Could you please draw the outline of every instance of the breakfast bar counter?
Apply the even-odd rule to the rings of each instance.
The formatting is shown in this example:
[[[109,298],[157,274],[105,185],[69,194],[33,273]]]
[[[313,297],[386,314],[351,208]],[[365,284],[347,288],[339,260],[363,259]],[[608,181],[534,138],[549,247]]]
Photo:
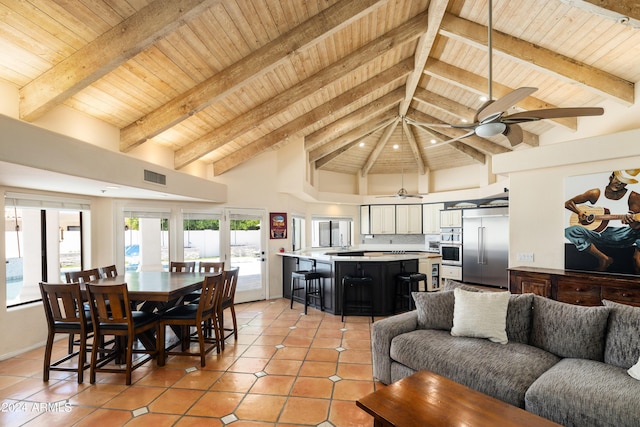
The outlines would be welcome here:
[[[308,251],[283,252],[279,254],[283,260],[283,294],[286,299],[291,298],[291,275],[293,271],[304,270],[315,270],[323,275],[322,284],[324,295],[324,311],[339,315],[342,309],[342,299],[341,284],[343,276],[370,276],[373,280],[373,313],[377,316],[385,316],[393,314],[395,310],[395,276],[402,272],[419,272],[419,259],[438,255],[425,252],[395,253],[391,252],[357,251],[330,251],[326,252]],[[319,309],[319,302],[309,305]],[[303,300],[294,297],[294,300],[304,304]],[[363,309],[361,314],[368,315],[369,311]]]

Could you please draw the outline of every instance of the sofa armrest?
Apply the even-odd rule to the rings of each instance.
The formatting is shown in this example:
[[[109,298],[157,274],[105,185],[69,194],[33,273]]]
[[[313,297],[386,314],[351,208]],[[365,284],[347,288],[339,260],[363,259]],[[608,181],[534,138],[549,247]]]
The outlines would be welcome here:
[[[392,360],[390,354],[391,341],[394,337],[417,329],[417,311],[413,311],[392,316],[375,322],[372,326],[371,341],[372,347],[373,375],[376,379],[384,384],[389,384],[391,381],[391,364]]]

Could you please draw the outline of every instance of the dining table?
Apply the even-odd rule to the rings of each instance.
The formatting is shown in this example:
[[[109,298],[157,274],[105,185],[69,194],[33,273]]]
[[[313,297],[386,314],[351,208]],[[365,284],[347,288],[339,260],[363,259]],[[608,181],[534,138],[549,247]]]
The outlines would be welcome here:
[[[88,283],[104,285],[126,283],[130,301],[135,305],[137,310],[153,312],[160,314],[168,309],[181,303],[185,296],[202,288],[202,284],[205,278],[217,273],[150,271],[142,272],[127,272],[123,275],[92,280]],[[148,331],[138,336],[145,348],[150,349],[155,348],[155,337],[153,331]],[[180,329],[175,329],[176,336],[180,337]],[[81,283],[81,289],[85,291],[84,283]]]
[[[135,302],[139,310],[146,311],[163,311],[175,305],[187,295],[200,289],[205,277],[214,273],[151,271],[127,272],[123,275],[118,275],[114,277],[102,278],[91,281],[92,284],[117,284],[126,283],[130,300]]]

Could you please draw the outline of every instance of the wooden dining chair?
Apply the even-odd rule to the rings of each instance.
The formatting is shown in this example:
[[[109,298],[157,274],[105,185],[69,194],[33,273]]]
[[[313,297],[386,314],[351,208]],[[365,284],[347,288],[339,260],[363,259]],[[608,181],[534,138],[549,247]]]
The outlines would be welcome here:
[[[115,265],[108,265],[110,266],[101,267],[100,269],[100,273],[102,278],[109,278],[116,277],[118,274],[117,269]]]
[[[239,271],[239,267],[236,267],[229,270],[225,270],[223,274],[224,278],[224,291],[221,300],[220,327],[223,333],[222,348],[224,351],[224,341],[232,335],[236,341],[238,337],[237,319],[235,309],[235,296]],[[228,309],[231,312],[233,328],[224,328],[224,311]],[[226,331],[228,334],[224,335]]]
[[[85,283],[90,281],[99,279],[102,277],[98,269],[94,268],[95,269],[90,269],[78,271],[65,272],[65,276],[67,283]]]
[[[76,371],[78,383],[82,383],[84,370],[90,366],[87,362],[87,341],[92,335],[92,327],[91,322],[83,308],[83,300],[80,285],[76,283],[68,284],[48,284],[40,281],[39,285],[47,322],[48,332],[45,348],[43,376],[43,381],[49,381],[50,371]],[[56,334],[69,334],[72,343],[77,342],[79,350],[74,352],[72,347],[68,354],[51,363],[54,339]],[[60,366],[60,365],[75,357],[79,358],[75,366],[68,365]],[[79,339],[74,342],[73,335],[79,335]]]
[[[160,347],[158,339],[159,315],[151,312],[133,311],[128,293],[127,284],[95,284],[87,283],[87,287],[95,340],[109,336],[116,336],[116,344],[111,348],[106,348],[96,345],[92,347],[90,367],[90,383],[95,383],[97,372],[125,373],[126,385],[131,385],[132,371],[136,369],[157,355]],[[141,348],[136,345],[137,336],[148,331],[156,333],[155,348]],[[147,357],[143,356],[133,361],[133,354],[147,354]],[[120,367],[119,362],[124,358],[124,368]],[[100,352],[101,357],[97,358]]]
[[[159,333],[159,354],[158,362],[160,366],[164,365],[166,355],[176,355],[199,356],[202,368],[206,365],[206,355],[215,348],[219,354],[221,350],[222,333],[218,319],[220,315],[222,293],[224,286],[223,273],[216,273],[205,278],[203,282],[198,304],[179,305],[171,308],[161,314]],[[180,327],[179,341],[169,346],[165,343],[165,326]],[[210,323],[214,327],[214,337],[205,336],[205,330]],[[198,342],[198,352],[190,351],[190,342]],[[182,347],[180,351],[172,349],[178,346]],[[191,333],[191,328],[195,328],[195,332]]]
[[[84,283],[101,278],[100,274],[98,269],[88,269],[86,270],[65,272],[65,279],[67,283]],[[71,353],[74,346],[78,345],[79,341],[75,340],[74,334],[70,334],[69,337],[68,348],[68,352]],[[85,305],[85,310],[89,312],[89,307]]]
[[[195,272],[195,261],[191,262],[179,262],[171,261],[170,264],[169,268],[169,272]]]
[[[222,272],[224,269],[224,261],[219,261],[221,262],[200,262],[199,265],[199,272],[202,273],[211,273]]]

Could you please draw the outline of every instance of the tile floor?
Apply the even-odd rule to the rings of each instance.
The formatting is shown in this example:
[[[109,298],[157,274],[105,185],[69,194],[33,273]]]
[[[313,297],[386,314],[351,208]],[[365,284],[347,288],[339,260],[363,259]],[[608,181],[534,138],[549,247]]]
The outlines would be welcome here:
[[[155,426],[230,426],[234,427],[291,426],[373,426],[373,418],[355,405],[357,399],[384,385],[372,380],[370,337],[371,324],[368,317],[347,316],[344,323],[340,317],[311,309],[304,316],[301,304],[295,303],[291,311],[288,299],[238,304],[236,310],[240,328],[238,341],[228,339],[225,351],[219,355],[210,352],[205,368],[201,368],[197,357],[171,356],[164,367],[157,367],[153,360],[134,371],[132,386],[125,386],[123,374],[98,373],[96,385],[89,384],[86,370],[84,384],[77,384],[76,374],[64,372],[52,372],[49,383],[42,382],[43,347],[0,362],[0,426]],[[57,342],[53,353],[66,351],[66,338]]]

